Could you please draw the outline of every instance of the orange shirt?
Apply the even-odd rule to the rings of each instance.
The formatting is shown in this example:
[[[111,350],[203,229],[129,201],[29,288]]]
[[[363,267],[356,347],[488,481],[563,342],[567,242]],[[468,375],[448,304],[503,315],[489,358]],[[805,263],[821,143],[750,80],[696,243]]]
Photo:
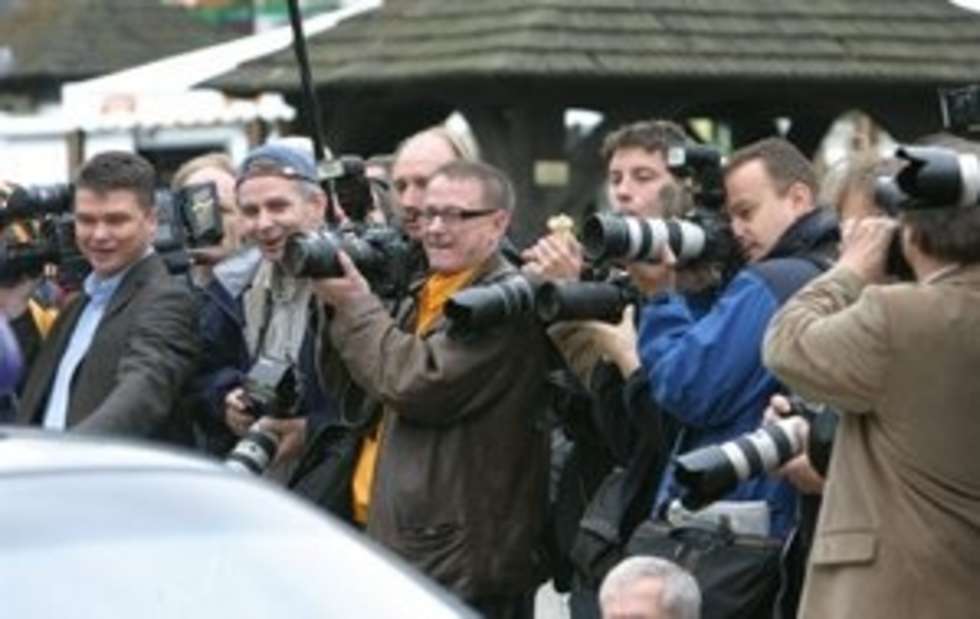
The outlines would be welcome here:
[[[442,315],[445,304],[451,296],[467,285],[475,274],[475,268],[450,275],[434,274],[429,277],[419,294],[417,308],[417,315],[415,333],[421,335],[427,334]],[[381,440],[380,422],[362,439],[361,447],[352,482],[353,517],[356,523],[366,525],[372,485],[376,468],[378,452]]]

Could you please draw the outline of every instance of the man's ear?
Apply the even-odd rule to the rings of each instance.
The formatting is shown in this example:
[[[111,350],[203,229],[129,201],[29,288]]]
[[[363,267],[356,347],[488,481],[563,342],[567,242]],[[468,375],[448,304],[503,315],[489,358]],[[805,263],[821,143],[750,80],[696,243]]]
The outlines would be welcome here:
[[[792,207],[797,214],[801,214],[807,212],[813,208],[815,204],[815,198],[812,191],[806,184],[797,181],[791,184],[787,191],[790,198]]]
[[[509,227],[512,215],[511,211],[502,209],[492,215],[493,218],[494,230],[498,235],[499,238],[503,238],[506,234]]]
[[[319,190],[313,193],[311,201],[313,208],[314,214],[318,222],[322,224],[325,221],[329,199],[326,193],[321,188]]]

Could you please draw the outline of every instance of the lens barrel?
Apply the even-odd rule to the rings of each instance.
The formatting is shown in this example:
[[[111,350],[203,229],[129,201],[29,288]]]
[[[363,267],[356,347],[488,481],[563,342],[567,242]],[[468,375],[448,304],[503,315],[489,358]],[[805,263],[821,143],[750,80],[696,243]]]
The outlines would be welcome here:
[[[713,445],[694,450],[675,458],[675,478],[685,491],[680,500],[684,507],[691,510],[699,509],[721,498],[733,490],[739,483],[762,474],[774,471],[790,459],[802,452],[805,446],[792,425],[799,423],[800,418],[791,418],[766,425],[753,432],[719,445]]]
[[[659,259],[665,246],[669,246],[680,262],[697,259],[705,250],[707,242],[705,230],[694,223],[681,219],[641,218],[609,214],[597,214],[587,219],[583,227],[583,244],[589,259],[596,260],[654,261]]]
[[[225,465],[230,468],[242,472],[246,472],[256,475],[262,475],[274,458],[278,448],[279,441],[276,435],[261,428],[256,421],[249,429],[245,436],[236,444],[225,460]]]
[[[452,322],[454,327],[466,330],[484,328],[500,324],[519,316],[531,314],[534,308],[536,286],[525,277],[513,277],[505,281],[487,285],[471,287],[452,296],[445,305],[445,315]]]
[[[636,298],[623,285],[607,282],[545,282],[539,286],[535,300],[535,310],[540,320],[546,324],[572,320],[596,320],[613,323],[618,323],[622,318],[623,311]]]

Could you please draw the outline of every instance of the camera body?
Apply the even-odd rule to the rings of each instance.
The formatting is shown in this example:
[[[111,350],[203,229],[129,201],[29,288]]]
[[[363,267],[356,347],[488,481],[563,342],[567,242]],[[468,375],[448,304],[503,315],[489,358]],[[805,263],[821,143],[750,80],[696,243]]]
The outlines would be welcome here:
[[[19,187],[12,192],[0,212],[0,226],[19,221],[27,222],[36,232],[36,240],[15,243],[0,241],[0,282],[41,274],[46,263],[59,265],[59,281],[67,288],[76,289],[90,268],[75,244],[73,210],[75,189],[73,185],[57,184],[45,186]],[[153,247],[163,256],[171,273],[185,272],[191,262],[185,250],[220,243],[222,236],[222,223],[216,185],[211,182],[187,186],[174,192],[160,190],[154,195],[158,219],[157,234]]]
[[[360,223],[365,223],[368,213],[374,208],[374,199],[372,194],[370,181],[365,174],[365,165],[362,158],[354,155],[344,155],[337,158],[323,161],[318,165],[318,177],[328,192],[351,220]]]
[[[193,261],[188,250],[215,246],[220,244],[223,237],[223,226],[219,200],[216,185],[212,182],[187,185],[173,192],[161,189],[156,192],[155,201],[158,224],[154,246],[164,259],[171,273],[185,273]]]
[[[293,362],[261,356],[248,372],[243,383],[244,398],[248,405],[249,412],[258,419],[226,457],[225,463],[229,468],[258,475],[262,474],[273,460],[280,444],[277,435],[261,427],[261,418],[266,417],[283,419],[296,416],[301,396],[298,371]]]
[[[286,242],[283,260],[284,269],[294,277],[325,278],[342,277],[343,269],[339,261],[339,251],[345,251],[378,295],[384,298],[399,298],[407,288],[411,270],[411,253],[410,246],[401,232],[392,227],[379,225],[354,225],[336,229],[325,229],[292,235]]]
[[[722,170],[723,160],[720,151],[710,146],[689,144],[689,145],[669,148],[667,152],[667,168],[674,175],[682,180],[694,199],[694,203],[699,207],[717,211],[721,210],[725,201],[725,195]]]
[[[876,203],[892,217],[898,217],[901,212],[980,206],[980,160],[976,155],[960,153],[947,148],[923,146],[902,146],[896,150],[895,157],[906,164],[893,176],[884,176],[876,179],[874,198]],[[912,271],[903,255],[900,236],[896,233],[889,249],[887,272],[902,279],[913,279]]]
[[[972,85],[959,88],[939,89],[940,110],[943,127],[958,133],[973,133],[980,129],[980,85]]]

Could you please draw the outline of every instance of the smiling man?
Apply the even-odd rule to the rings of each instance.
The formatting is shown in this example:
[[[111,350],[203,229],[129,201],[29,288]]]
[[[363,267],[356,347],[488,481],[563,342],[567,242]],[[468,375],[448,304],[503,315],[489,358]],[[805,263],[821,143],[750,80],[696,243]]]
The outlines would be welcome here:
[[[18,420],[51,428],[171,439],[174,420],[170,413],[199,351],[194,328],[194,303],[188,287],[169,275],[162,259],[151,249],[157,225],[154,207],[155,172],[149,163],[134,154],[111,151],[94,157],[81,168],[76,183],[74,211],[76,245],[92,268],[81,293],[60,314],[33,367],[25,389]]]
[[[346,276],[316,281],[316,295],[332,308],[333,316],[323,349],[335,348],[357,383],[384,405],[380,444],[367,514],[367,533],[490,617],[531,617],[533,592],[543,573],[538,543],[543,529],[547,494],[548,432],[536,415],[546,404],[546,335],[530,318],[516,318],[480,332],[451,333],[442,308],[453,294],[468,287],[501,282],[517,275],[498,250],[515,204],[510,182],[497,170],[483,164],[459,161],[442,166],[429,180],[421,213],[421,238],[431,270],[409,303],[393,319],[346,256],[342,256]]]
[[[301,380],[297,417],[291,419],[262,421],[282,436],[278,460],[284,461],[302,446],[309,421],[325,422],[333,418],[333,404],[316,382],[313,336],[316,330],[310,279],[289,276],[281,266],[286,240],[294,233],[313,231],[323,225],[327,199],[318,182],[312,153],[276,143],[254,149],[240,165],[236,183],[240,235],[255,245],[251,250],[235,255],[215,267],[213,280],[204,291],[206,300],[201,317],[204,352],[198,384],[210,416],[208,450],[223,456],[257,419],[241,386],[250,368],[262,358],[295,364]]]

